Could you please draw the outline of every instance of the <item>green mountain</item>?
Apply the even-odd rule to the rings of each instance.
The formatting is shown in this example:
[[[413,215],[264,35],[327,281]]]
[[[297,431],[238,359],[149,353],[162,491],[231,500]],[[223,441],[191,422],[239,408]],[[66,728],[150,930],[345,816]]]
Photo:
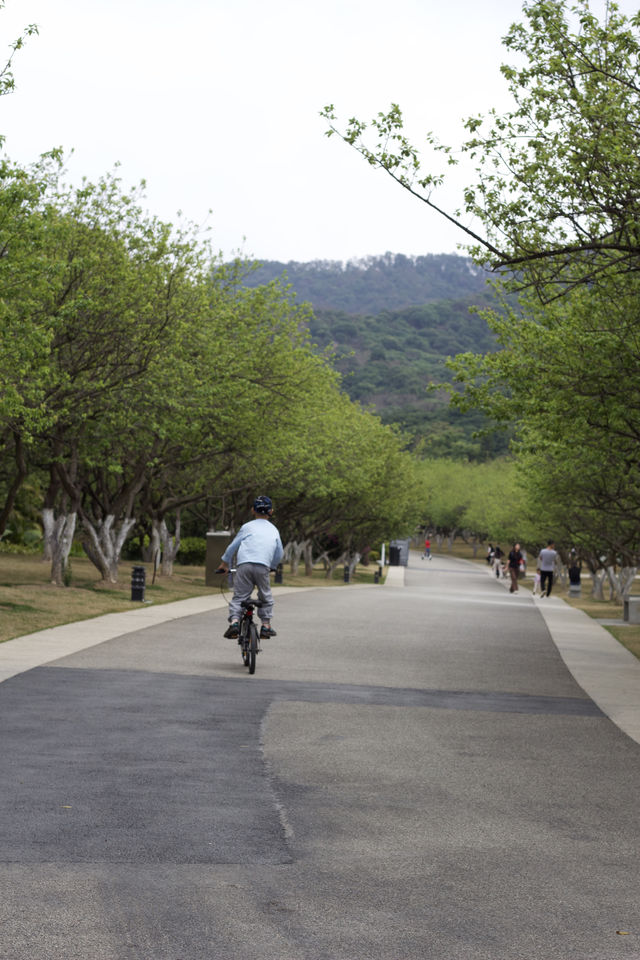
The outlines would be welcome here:
[[[343,262],[335,261],[287,262],[265,261],[254,264],[254,269],[243,281],[250,286],[257,286],[284,276],[302,301],[309,301],[316,310],[334,310],[357,314],[377,314],[385,310],[398,310],[408,306],[419,305],[441,300],[458,299],[473,295],[485,289],[487,275],[468,258],[456,255],[429,255],[414,257],[388,253],[381,256]]]
[[[351,398],[375,409],[385,423],[396,423],[414,436],[416,445],[422,443],[427,454],[485,460],[505,452],[508,441],[504,433],[479,433],[489,426],[482,414],[460,414],[450,407],[447,392],[429,387],[451,382],[451,375],[445,364],[447,358],[461,352],[488,352],[495,348],[495,341],[484,320],[470,310],[472,306],[488,306],[493,298],[485,275],[466,258],[450,255],[432,255],[415,258],[387,255],[345,265],[326,261],[284,264],[271,261],[262,264],[243,281],[252,286],[280,278],[289,283],[300,301],[310,301],[314,312],[309,324],[312,339],[321,349],[331,347],[345,387]]]

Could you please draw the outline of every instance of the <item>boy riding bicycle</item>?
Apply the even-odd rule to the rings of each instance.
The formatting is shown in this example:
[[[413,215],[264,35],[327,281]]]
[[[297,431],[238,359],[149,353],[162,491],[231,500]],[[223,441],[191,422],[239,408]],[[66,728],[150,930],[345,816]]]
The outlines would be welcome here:
[[[273,600],[269,578],[270,570],[275,570],[282,559],[283,549],[278,530],[270,520],[273,513],[272,501],[268,496],[258,496],[253,504],[252,512],[254,519],[244,524],[223,554],[218,572],[227,572],[237,551],[236,572],[234,578],[234,593],[229,605],[229,626],[223,635],[227,638],[239,638],[239,621],[242,614],[242,600],[248,600],[256,585],[259,599],[265,604],[258,609],[262,624],[260,634],[261,639],[276,636],[276,632],[271,627]]]

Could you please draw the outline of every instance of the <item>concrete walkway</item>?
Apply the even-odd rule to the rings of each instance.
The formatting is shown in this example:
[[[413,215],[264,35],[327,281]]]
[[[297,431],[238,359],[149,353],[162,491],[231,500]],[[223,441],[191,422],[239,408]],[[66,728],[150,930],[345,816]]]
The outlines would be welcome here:
[[[480,566],[442,556],[427,564],[412,555],[408,568],[392,568],[385,586],[339,586],[316,589],[277,588],[276,639],[264,642],[255,676],[249,678],[234,641],[224,639],[227,613],[220,595],[97,618],[0,645],[1,684],[0,821],[0,959],[16,960],[483,960],[640,960],[637,801],[640,791],[639,745],[612,723],[584,690],[604,674],[610,689],[590,689],[619,725],[634,726],[621,706],[634,698],[636,667],[600,627],[555,599],[536,601],[524,591],[511,595]],[[580,682],[566,667],[572,655]]]
[[[84,621],[78,621],[46,629],[10,640],[0,644],[0,682],[25,671],[60,658],[95,646],[113,638],[171,621],[227,607],[227,601],[219,594],[211,594],[155,606],[144,604],[129,611],[103,615]],[[281,595],[304,588],[281,587],[273,589],[274,595]]]
[[[628,736],[640,744],[640,661],[628,651],[598,622],[553,595],[549,598],[532,598],[547,626],[551,637],[566,665],[578,684],[606,715]],[[143,606],[127,612],[111,614],[47,629],[0,644],[0,682],[35,667],[91,647],[119,636],[170,621],[200,614],[226,607],[226,600],[220,595],[198,597],[158,606]],[[385,586],[389,588],[403,588],[405,583],[405,567],[388,567]],[[275,587],[273,591],[275,597],[314,588]],[[521,588],[520,594],[532,597],[531,592]]]
[[[544,620],[551,636],[563,660],[576,681],[601,710],[624,732],[640,744],[640,661],[624,647],[601,625],[582,611],[572,607],[558,597],[533,597],[531,591],[521,588],[518,592],[531,597]],[[504,579],[503,584],[507,587],[509,582]]]

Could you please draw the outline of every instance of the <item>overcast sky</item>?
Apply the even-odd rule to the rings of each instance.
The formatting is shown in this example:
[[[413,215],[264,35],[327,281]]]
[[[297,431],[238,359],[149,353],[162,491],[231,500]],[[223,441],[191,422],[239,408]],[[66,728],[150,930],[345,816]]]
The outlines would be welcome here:
[[[6,135],[5,151],[15,161],[28,162],[55,145],[74,152],[68,164],[72,180],[95,179],[118,163],[126,186],[147,180],[146,208],[164,220],[174,221],[179,210],[187,219],[210,226],[214,246],[228,256],[238,252],[257,258],[282,260],[347,259],[390,252],[414,255],[455,251],[462,236],[336,138],[325,138],[326,125],[318,111],[333,102],[340,116],[366,118],[396,102],[401,104],[414,141],[431,129],[445,142],[458,143],[463,139],[462,118],[509,103],[498,66],[509,57],[500,42],[511,22],[522,19],[518,0],[280,0],[43,0],[8,0],[0,15],[0,38],[5,49],[27,23],[36,22],[40,30],[15,59],[16,92],[0,101],[0,131]],[[463,175],[439,196],[444,206],[455,208]],[[625,12],[638,10],[639,0],[621,0]]]

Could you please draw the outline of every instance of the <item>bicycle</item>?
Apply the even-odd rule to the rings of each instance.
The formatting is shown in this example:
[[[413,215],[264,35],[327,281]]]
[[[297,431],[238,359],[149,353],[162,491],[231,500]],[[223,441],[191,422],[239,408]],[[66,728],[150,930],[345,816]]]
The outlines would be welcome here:
[[[260,650],[259,630],[254,618],[254,610],[266,604],[262,601],[251,598],[241,602],[243,613],[240,621],[238,642],[240,646],[243,662],[248,669],[250,675],[255,674],[256,664],[256,657]]]
[[[242,613],[239,623],[239,633],[237,641],[240,646],[243,662],[248,668],[250,674],[254,674],[256,666],[256,656],[261,651],[258,625],[254,620],[254,611],[268,604],[264,601],[251,597],[249,599],[241,601]],[[232,575],[236,573],[236,569],[232,567],[228,569],[220,567],[214,572],[221,574],[226,573]],[[224,596],[224,588],[221,583],[221,590]]]

